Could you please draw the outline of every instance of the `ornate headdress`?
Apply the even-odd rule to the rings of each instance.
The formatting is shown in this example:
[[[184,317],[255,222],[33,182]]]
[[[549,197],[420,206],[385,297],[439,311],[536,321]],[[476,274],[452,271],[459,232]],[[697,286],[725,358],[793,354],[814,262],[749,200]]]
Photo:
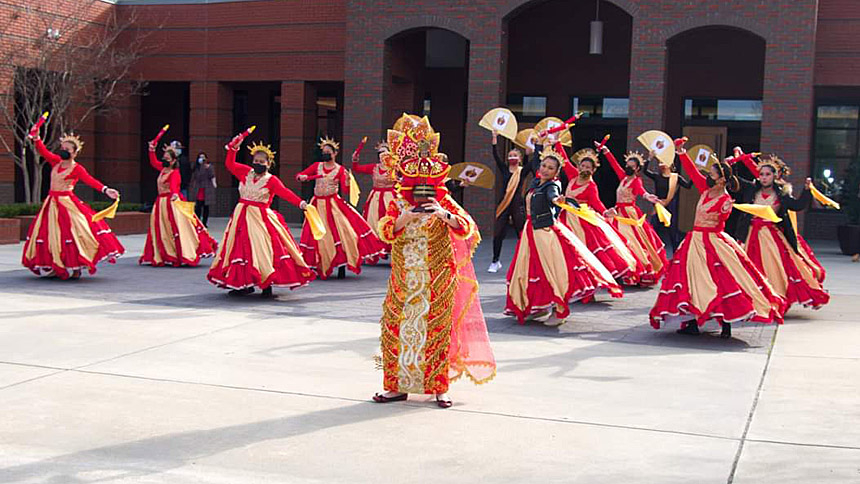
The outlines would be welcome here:
[[[571,160],[577,168],[582,161],[588,161],[592,163],[595,169],[600,166],[599,157],[597,153],[594,149],[590,148],[584,148],[579,150],[572,155]]]
[[[632,159],[636,160],[639,166],[642,167],[646,165],[646,161],[644,156],[641,152],[637,151],[628,151],[624,156],[624,161],[626,162]]]
[[[789,176],[791,172],[790,168],[786,165],[784,161],[775,154],[770,154],[768,155],[764,155],[759,157],[758,167],[760,168],[766,166],[771,167],[778,176],[781,177]]]
[[[414,202],[416,198],[420,199],[432,197],[441,198],[444,194],[444,182],[451,167],[444,161],[444,157],[438,151],[441,136],[434,131],[426,116],[417,120],[411,115],[403,115],[411,122],[405,122],[403,117],[394,125],[402,127],[403,131],[389,130],[387,135],[389,151],[382,154],[382,164],[387,167],[393,167],[392,176],[400,175],[400,192],[409,202]]]
[[[67,142],[75,145],[76,149],[76,153],[79,153],[82,149],[84,145],[83,141],[79,137],[73,133],[64,133],[60,138],[60,142],[63,143]]]
[[[269,162],[274,162],[274,156],[276,152],[271,150],[271,145],[265,145],[261,143],[255,143],[247,147],[252,157],[257,153],[261,152],[265,154]]]
[[[320,143],[319,141],[318,146],[321,150],[325,146],[330,146],[334,151],[339,152],[340,144],[332,138],[326,136],[321,138]]]
[[[168,153],[167,152],[171,153],[174,160],[178,159],[179,155],[177,154],[176,149],[175,147],[169,144],[166,144],[162,149],[164,153]]]
[[[556,159],[559,163],[559,168],[563,165],[567,159],[566,154],[558,152],[552,145],[547,145],[542,151],[539,155],[540,160],[542,161],[547,158],[551,158]]]

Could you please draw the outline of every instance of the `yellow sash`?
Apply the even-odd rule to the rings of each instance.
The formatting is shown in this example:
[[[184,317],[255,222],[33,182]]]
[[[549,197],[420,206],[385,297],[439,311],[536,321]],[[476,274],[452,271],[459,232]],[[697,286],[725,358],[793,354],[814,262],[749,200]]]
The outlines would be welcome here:
[[[827,197],[823,194],[813,185],[810,190],[813,197],[820,203],[824,206],[830,206],[838,210],[840,209],[840,204]]]
[[[194,211],[195,206],[195,202],[189,201],[176,200],[172,202],[181,214],[190,220],[195,222],[196,218]]]
[[[522,168],[523,167],[517,166],[507,184],[504,198],[497,207],[496,212],[496,219],[507,209],[515,194],[516,189],[519,184]]]
[[[315,206],[308,204],[305,210],[305,215],[311,230],[313,236],[315,240],[320,240],[326,235],[326,229]]]
[[[669,178],[669,190],[666,198],[660,201],[660,202],[664,207],[668,205],[673,199],[677,192],[678,184],[678,173],[670,173]]]
[[[748,213],[774,223],[779,223],[782,219],[777,216],[770,205],[746,204],[733,204],[733,207],[738,210]]]
[[[641,227],[645,224],[646,215],[644,213],[641,218],[637,220],[635,219],[624,217],[616,216],[615,219],[620,223],[627,225]]]
[[[583,220],[593,225],[598,225],[598,222],[596,213],[586,205],[582,204],[579,208],[573,206],[565,202],[556,202],[556,205],[568,212],[577,216]]]
[[[671,220],[672,214],[665,208],[663,204],[659,203],[654,204],[654,205],[658,219],[665,227],[669,227],[671,224]]]
[[[349,175],[350,180],[349,181],[350,185],[349,194],[349,201],[351,205],[356,206],[358,204],[361,191],[360,192],[360,188],[351,171],[350,170]]]
[[[102,220],[106,218],[111,219],[115,218],[120,200],[118,196],[114,203],[107,208],[101,211],[94,214],[92,218],[93,222],[97,222]]]

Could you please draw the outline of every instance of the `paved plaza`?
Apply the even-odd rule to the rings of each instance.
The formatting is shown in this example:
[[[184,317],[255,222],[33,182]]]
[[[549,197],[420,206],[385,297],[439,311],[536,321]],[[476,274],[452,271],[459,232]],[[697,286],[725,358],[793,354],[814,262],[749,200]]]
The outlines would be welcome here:
[[[827,270],[832,302],[820,311],[792,308],[784,326],[748,326],[735,329],[732,341],[720,340],[717,327],[697,338],[651,329],[646,319],[657,290],[629,289],[619,301],[602,294],[595,303],[575,306],[567,324],[556,328],[533,323],[522,326],[504,315],[505,273],[486,274],[492,245],[487,240],[478,250],[475,261],[481,284],[481,298],[498,364],[497,379],[480,387],[463,380],[452,385],[453,409],[439,410],[428,397],[411,397],[407,403],[374,405],[369,397],[381,388],[382,373],[373,366],[389,266],[366,267],[359,277],[315,282],[301,290],[276,289],[277,299],[232,298],[205,281],[208,262],[197,268],[138,267],[144,235],[121,237],[128,254],[115,265],[101,265],[96,276],[74,281],[41,280],[20,266],[20,245],[0,246],[0,483],[411,483],[569,482],[584,483],[860,483],[860,265],[841,255],[834,243],[813,244]],[[214,219],[212,232],[219,240],[226,220]],[[507,266],[515,244],[509,239],[502,262]]]

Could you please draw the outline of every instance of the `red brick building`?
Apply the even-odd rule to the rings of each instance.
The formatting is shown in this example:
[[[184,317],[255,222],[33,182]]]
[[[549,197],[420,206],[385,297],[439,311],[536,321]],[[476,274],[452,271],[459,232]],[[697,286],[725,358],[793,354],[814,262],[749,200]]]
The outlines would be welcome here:
[[[224,142],[239,129],[255,123],[259,128],[254,137],[274,144],[281,177],[293,190],[302,191],[291,175],[313,161],[315,138],[323,132],[343,139],[344,153],[350,153],[362,136],[380,137],[402,111],[426,112],[442,135],[442,148],[453,161],[489,161],[489,134],[476,124],[485,111],[502,104],[512,108],[524,126],[548,114],[564,118],[579,110],[588,114],[575,130],[576,147],[612,132],[612,150],[638,149],[637,134],[655,128],[710,144],[724,153],[738,143],[749,151],[777,152],[794,167],[795,182],[808,175],[839,180],[849,160],[858,156],[860,116],[860,65],[854,62],[860,55],[860,4],[850,0],[738,1],[714,0],[502,0],[385,2],[362,0],[140,0],[105,2],[94,12],[79,12],[71,0],[57,2],[57,15],[82,15],[96,23],[107,9],[138,9],[141,30],[164,24],[153,40],[155,51],[137,66],[138,73],[149,82],[149,95],[131,100],[118,118],[95,120],[82,134],[88,141],[86,164],[102,179],[121,189],[127,201],[153,198],[155,176],[144,162],[144,143],[163,123],[172,123],[169,138],[184,141],[193,159],[200,150],[221,162]],[[464,201],[485,229],[489,227],[494,197],[488,190],[468,189]],[[806,223],[807,237],[829,237],[842,215],[823,212]],[[0,158],[0,202],[14,201],[16,176],[11,160]],[[219,168],[219,213],[225,213],[236,197],[229,174]],[[603,21],[602,55],[589,55],[590,21]],[[613,197],[611,175],[599,179],[604,196]],[[0,15],[7,17],[20,9],[8,4],[0,6]],[[289,207],[285,214],[299,216]]]

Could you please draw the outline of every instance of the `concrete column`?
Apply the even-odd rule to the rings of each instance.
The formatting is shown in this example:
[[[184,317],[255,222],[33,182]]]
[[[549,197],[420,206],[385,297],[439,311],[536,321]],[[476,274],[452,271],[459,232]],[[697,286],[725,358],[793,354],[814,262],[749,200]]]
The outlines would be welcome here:
[[[215,164],[216,177],[218,185],[216,192],[217,198],[215,206],[211,208],[211,216],[223,216],[229,214],[236,202],[238,196],[234,187],[232,175],[224,168],[225,153],[224,146],[233,135],[233,97],[232,88],[227,84],[215,81],[190,82],[190,103],[189,154],[204,151]]]

